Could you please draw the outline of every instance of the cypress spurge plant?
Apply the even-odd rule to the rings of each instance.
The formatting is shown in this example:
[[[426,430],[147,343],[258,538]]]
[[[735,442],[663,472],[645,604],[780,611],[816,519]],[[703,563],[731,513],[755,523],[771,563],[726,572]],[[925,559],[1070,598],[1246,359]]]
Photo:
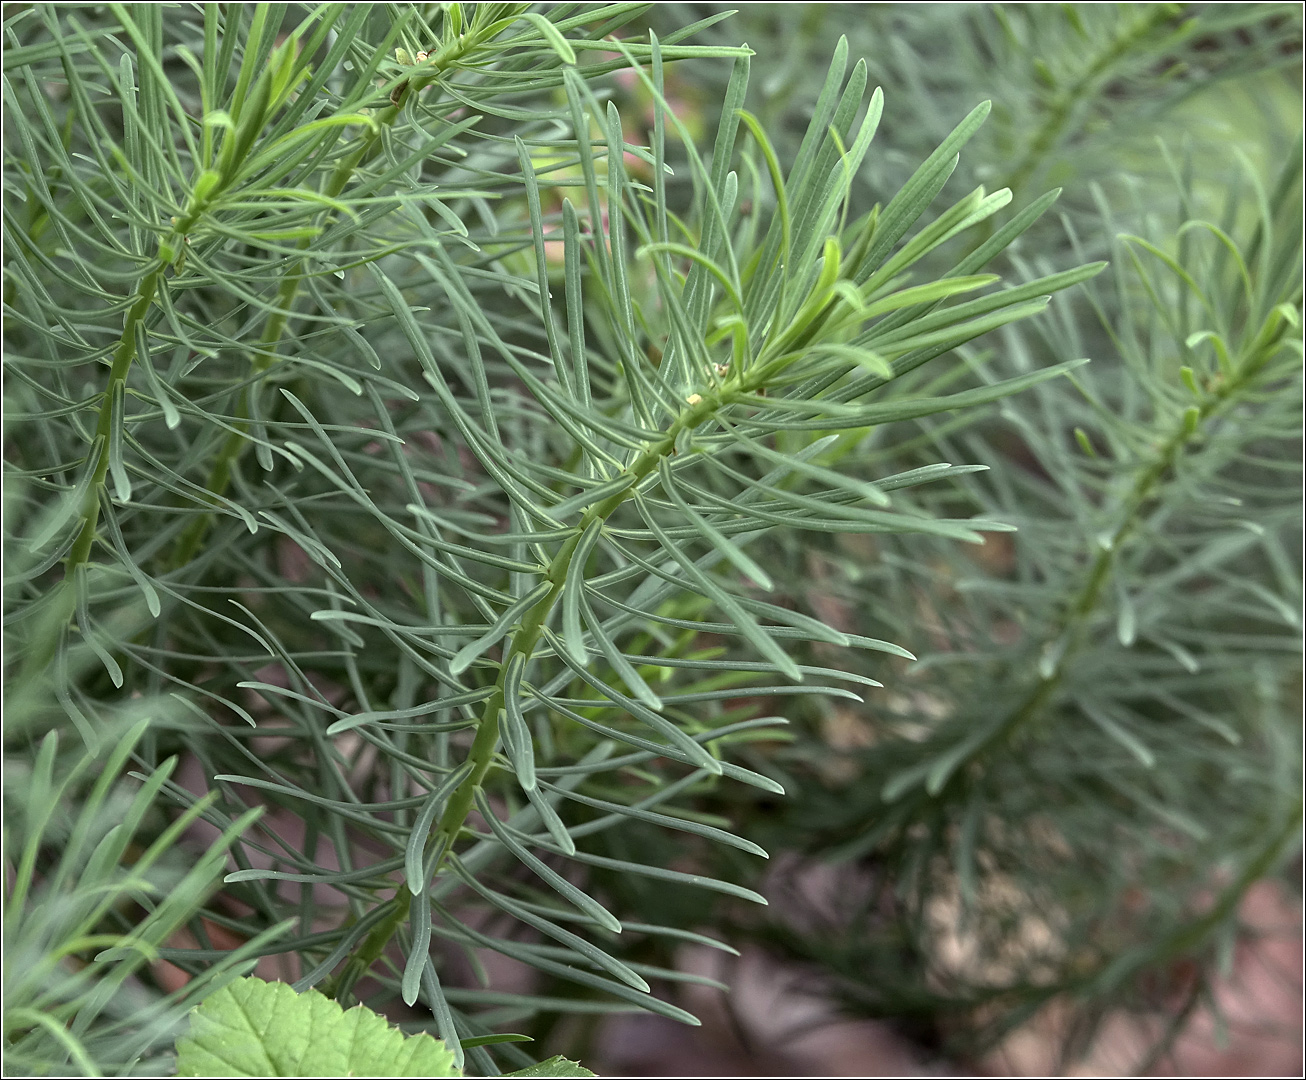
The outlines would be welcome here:
[[[811,694],[847,698],[874,680],[793,659],[810,642],[905,655],[894,644],[842,631],[764,597],[774,582],[748,548],[773,530],[920,534],[976,543],[1002,523],[923,512],[909,490],[969,471],[948,461],[863,479],[829,466],[838,433],[980,407],[1068,371],[1078,359],[956,392],[913,373],[972,339],[1043,310],[1049,295],[1093,276],[1099,263],[1006,287],[983,267],[1050,207],[1054,192],[1006,217],[1009,192],[976,190],[936,216],[925,216],[989,108],[977,106],[885,205],[849,221],[848,188],[871,150],[883,103],[841,41],[803,144],[787,171],[745,103],[750,50],[679,45],[700,27],[641,43],[612,36],[639,8],[447,4],[437,9],[323,5],[289,25],[281,8],[23,10],[7,23],[7,354],[11,475],[27,480],[32,512],[49,511],[33,546],[40,556],[8,590],[14,645],[91,741],[104,701],[171,692],[197,726],[148,732],[136,753],[142,766],[179,751],[196,761],[218,799],[201,816],[225,828],[255,800],[274,810],[232,847],[238,868],[204,916],[252,935],[292,917],[296,928],[259,949],[294,959],[295,989],[425,1004],[460,1066],[500,1071],[483,1042],[493,1027],[549,1010],[641,1007],[691,1023],[690,1014],[650,993],[651,982],[686,976],[616,956],[611,936],[709,941],[680,927],[628,920],[585,887],[587,867],[760,900],[744,886],[694,873],[696,844],[764,852],[681,799],[728,781],[779,793],[777,780],[731,760],[731,748],[781,723],[729,705],[732,699]],[[711,154],[680,140],[695,199],[677,214],[666,196],[668,145],[682,129],[663,97],[664,64],[693,55],[719,56],[734,65]],[[463,987],[453,963],[493,949],[573,989],[551,997]],[[657,105],[647,146],[627,138],[600,76],[630,67]],[[687,838],[684,869],[624,858],[622,830],[653,824]],[[984,222],[992,234],[941,277],[911,277]],[[139,599],[151,613],[142,630],[110,636],[104,613]],[[103,670],[73,677],[62,659],[77,641],[97,651]],[[199,973],[209,954],[163,949],[159,955]],[[167,781],[158,796],[190,808],[199,793]],[[506,1043],[494,1047],[513,1065],[530,1059]],[[54,644],[42,650],[34,627],[52,625]]]

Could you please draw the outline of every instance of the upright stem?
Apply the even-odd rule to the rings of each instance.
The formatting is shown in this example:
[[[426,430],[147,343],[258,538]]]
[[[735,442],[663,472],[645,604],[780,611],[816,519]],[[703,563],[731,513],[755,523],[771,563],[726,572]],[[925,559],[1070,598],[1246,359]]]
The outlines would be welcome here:
[[[552,559],[546,574],[550,588],[528,612],[502,659],[493,694],[487,701],[469,756],[474,768],[451,796],[437,827],[438,858],[442,860],[459,833],[473,804],[474,792],[489,770],[499,739],[499,712],[504,708],[504,682],[513,658],[518,655],[530,660],[541,631],[562,591],[580,538],[593,523],[606,521],[627,499],[631,490],[654,470],[660,460],[671,452],[681,431],[695,429],[721,404],[720,397],[705,397],[675,420],[661,439],[646,449],[627,469],[633,481],[625,489],[590,507],[582,517],[575,530]]]
[[[125,384],[136,353],[137,331],[143,329],[144,321],[154,301],[164,269],[175,260],[184,243],[185,235],[199,218],[222,185],[218,185],[202,195],[193,194],[183,215],[173,220],[172,230],[159,241],[156,257],[138,285],[136,295],[125,319],[123,332],[113,354],[109,381],[101,401],[93,444],[99,447],[91,480],[84,498],[80,516],[80,529],[66,562],[64,582],[71,584],[79,570],[89,561],[99,517],[101,497],[110,463],[110,446],[114,415],[114,401]]]
[[[1243,363],[1237,366],[1228,380],[1223,380],[1208,389],[1197,406],[1195,415],[1187,414],[1158,450],[1156,458],[1140,471],[1123,503],[1114,530],[1104,539],[1085,576],[1083,585],[1070,603],[1056,640],[1064,643],[1059,657],[1021,704],[977,746],[969,757],[973,758],[989,746],[1005,738],[1039,715],[1062,681],[1067,661],[1083,643],[1092,617],[1111,578],[1119,549],[1142,524],[1144,512],[1185,447],[1201,438],[1203,424],[1233,400],[1275,355],[1285,335],[1271,332],[1269,322],[1249,348]]]
[[[512,658],[520,654],[529,662],[543,627],[564,587],[579,540],[592,523],[606,521],[627,499],[635,486],[657,468],[659,461],[673,451],[681,431],[697,429],[735,389],[748,392],[753,386],[741,386],[701,396],[698,402],[676,418],[660,439],[646,448],[626,470],[632,481],[628,487],[591,506],[551,561],[545,576],[551,587],[525,615],[501,661],[493,694],[487,701],[468,757],[474,767],[451,796],[426,849],[435,851],[434,870],[438,868],[456,840],[473,805],[475,793],[492,766],[500,736],[499,715],[504,705],[504,682]],[[337,999],[347,992],[372,962],[382,954],[386,944],[404,920],[412,894],[404,883],[386,904],[394,906],[390,914],[371,933],[345,967],[333,990]]]
[[[1098,82],[1141,41],[1166,24],[1182,22],[1184,15],[1164,4],[1157,4],[1126,27],[1090,60],[1087,66],[1074,82],[1057,90],[1047,107],[1047,114],[1018,165],[1013,170],[1003,185],[1018,193],[1037,169],[1041,161],[1065,134],[1066,125],[1074,112],[1088,101]]]
[[[369,133],[358,138],[356,147],[343,156],[323,188],[324,195],[334,199],[342,192],[358,168],[370,161],[379,150],[382,128],[393,125],[408,97],[429,86],[447,66],[459,59],[475,42],[461,37],[431,58],[429,70],[401,85],[392,96],[392,102],[373,117],[377,125]],[[305,272],[301,257],[290,267],[279,286],[272,310],[268,315],[258,342],[260,348],[251,361],[252,372],[260,376],[273,366],[275,350],[283,336]],[[206,482],[206,491],[212,496],[222,496],[229,486],[235,465],[248,443],[252,403],[260,384],[255,383],[241,390],[236,407],[236,423],[222,445]],[[170,561],[174,569],[190,562],[200,548],[212,523],[212,513],[199,514],[177,540]],[[307,250],[312,240],[306,236],[298,242],[299,250]]]
[[[141,281],[134,301],[126,318],[123,333],[113,355],[109,382],[102,399],[95,434],[99,449],[92,479],[85,495],[81,512],[81,527],[67,560],[65,580],[71,580],[79,568],[85,565],[89,559],[100,512],[100,499],[110,462],[110,437],[113,420],[113,403],[118,393],[118,386],[125,383],[136,352],[136,331],[153,303],[162,266],[156,264]]]

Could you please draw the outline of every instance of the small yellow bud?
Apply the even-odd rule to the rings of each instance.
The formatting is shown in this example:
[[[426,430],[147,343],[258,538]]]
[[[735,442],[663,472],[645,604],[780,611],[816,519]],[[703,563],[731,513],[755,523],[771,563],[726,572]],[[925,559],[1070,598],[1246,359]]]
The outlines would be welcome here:
[[[691,406],[698,405],[702,400],[701,395],[695,393],[688,396],[686,400]]]

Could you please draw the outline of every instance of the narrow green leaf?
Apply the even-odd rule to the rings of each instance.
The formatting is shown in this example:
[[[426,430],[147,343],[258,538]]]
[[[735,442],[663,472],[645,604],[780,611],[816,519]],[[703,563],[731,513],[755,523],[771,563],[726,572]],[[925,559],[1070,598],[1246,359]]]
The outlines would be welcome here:
[[[720,829],[682,818],[657,813],[634,806],[614,803],[584,795],[578,792],[563,790],[543,781],[542,786],[548,790],[557,791],[566,798],[601,810],[679,831],[691,833],[764,858],[770,858],[765,850],[753,842]]]
[[[585,530],[573,553],[568,574],[564,582],[561,596],[562,612],[562,641],[569,654],[581,665],[588,663],[589,653],[585,646],[580,613],[582,595],[585,585],[585,570],[589,557],[602,531],[602,521],[595,519]]]
[[[637,699],[649,708],[660,712],[664,706],[661,697],[651,689],[636,669],[632,666],[608,633],[604,629],[602,624],[587,603],[581,600],[586,624],[590,629],[605,658],[612,667],[616,675],[626,684]]]
[[[672,476],[669,462],[664,458],[659,461],[659,470],[663,490],[677,507],[703,535],[705,539],[743,573],[765,590],[772,591],[775,586],[769,575],[736,544],[690,506],[681,495]]]
[[[666,881],[695,888],[702,888],[733,896],[766,906],[768,902],[761,894],[733,883],[699,875],[686,873],[669,869],[601,856],[579,850],[574,857],[579,862],[633,875]]]
[[[504,709],[500,713],[500,729],[507,755],[513,767],[518,782],[525,792],[533,790],[536,784],[533,738],[521,708],[522,680],[526,659],[522,653],[514,653],[509,660],[504,675]]]
[[[455,790],[472,770],[474,763],[467,761],[445,777],[431,792],[423,803],[409,835],[405,850],[404,872],[406,886],[413,895],[422,894],[428,879],[427,869],[424,863],[424,854],[436,816],[441,811],[451,792]]]
[[[552,805],[549,798],[543,793],[538,786],[526,791],[528,799],[539,815],[549,835],[565,854],[572,855],[576,850],[574,839]]]
[[[536,914],[524,905],[481,883],[458,862],[451,860],[451,864],[465,884],[495,906],[560,942],[566,947],[635,989],[646,993],[651,991],[649,984],[628,965],[612,957],[591,943],[551,921]]]
[[[586,351],[580,259],[581,255],[578,220],[571,200],[563,199],[564,268],[565,291],[571,359],[578,402],[585,407],[590,407],[590,383]]]
[[[109,432],[109,470],[114,486],[115,497],[121,502],[130,501],[132,493],[132,487],[125,467],[123,451],[125,416],[125,404],[126,390],[124,382],[115,379],[111,385],[111,408]]]
[[[424,891],[415,894],[410,898],[408,924],[412,938],[401,981],[401,996],[406,1004],[410,1006],[416,1002],[420,991],[422,975],[426,965],[430,963],[431,915],[429,895]]]
[[[603,695],[603,700],[613,702],[664,736],[685,755],[685,759],[719,776],[723,768],[722,764],[675,724],[639,701],[626,696],[588,671],[572,659],[556,635],[546,625],[540,632],[554,650],[559,659],[580,679]],[[554,708],[554,702],[537,691],[537,696],[549,706]],[[577,714],[568,713],[574,720]]]
[[[530,23],[539,30],[545,41],[553,50],[564,64],[573,65],[577,63],[576,55],[569,42],[563,36],[555,25],[542,14],[528,11],[519,16]]]
[[[884,260],[892,249],[938,194],[955,167],[958,152],[983,123],[991,109],[991,102],[986,101],[977,106],[949,135],[918,169],[894,197],[879,218],[877,228],[869,249],[853,274],[853,280],[859,284],[864,282]]]
[[[29,543],[32,550],[37,551],[55,537],[70,519],[82,509],[95,477],[96,465],[105,443],[105,437],[98,434],[89,449],[87,456],[82,464],[79,476],[74,486],[48,515]]]

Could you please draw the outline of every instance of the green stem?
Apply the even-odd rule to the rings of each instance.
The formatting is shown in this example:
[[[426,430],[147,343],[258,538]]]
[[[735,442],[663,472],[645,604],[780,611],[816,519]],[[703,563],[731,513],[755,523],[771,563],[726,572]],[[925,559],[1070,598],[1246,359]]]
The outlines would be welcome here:
[[[82,525],[66,562],[65,581],[71,582],[79,569],[88,562],[99,518],[101,494],[110,464],[110,436],[113,419],[113,404],[119,384],[125,384],[136,350],[136,330],[143,321],[153,302],[163,267],[159,262],[148,272],[139,285],[135,300],[129,310],[122,335],[113,355],[109,383],[103,395],[94,439],[100,445],[92,479],[84,498],[80,520]]]
[[[66,625],[75,607],[76,577],[89,562],[99,520],[101,501],[110,464],[110,446],[114,417],[114,402],[125,385],[136,354],[137,331],[143,331],[144,321],[154,301],[165,268],[173,263],[184,248],[186,235],[224,185],[224,180],[202,192],[192,189],[184,214],[172,221],[171,231],[159,240],[154,262],[139,283],[134,300],[124,321],[124,328],[112,357],[109,381],[102,398],[92,445],[96,460],[81,510],[79,531],[65,563],[65,575],[59,587],[63,594],[57,602],[65,609],[60,619]],[[125,417],[120,417],[117,422],[125,424]]]
[[[592,523],[606,521],[627,499],[631,490],[656,469],[659,461],[673,452],[680,432],[697,428],[721,405],[730,392],[723,390],[716,395],[704,396],[670,425],[662,438],[645,449],[626,470],[633,479],[628,487],[591,506],[551,561],[545,576],[551,587],[524,617],[500,663],[499,673],[492,696],[488,699],[468,756],[474,767],[466,778],[452,794],[426,848],[435,852],[434,870],[440,866],[461,831],[474,802],[474,794],[490,770],[500,737],[499,713],[504,703],[504,680],[513,656],[522,655],[529,662],[543,627],[561,593],[581,536]],[[388,903],[396,905],[394,911],[372,931],[348,963],[334,989],[338,1001],[377,958],[405,918],[411,893],[403,884]]]
[[[1010,171],[1000,186],[1010,189],[1018,199],[1023,194],[1024,186],[1037,174],[1051,152],[1073,134],[1070,122],[1075,111],[1090,103],[1100,84],[1109,74],[1114,64],[1126,56],[1141,41],[1166,24],[1183,25],[1184,15],[1177,4],[1153,4],[1151,10],[1125,28],[1091,59],[1083,73],[1070,84],[1056,91],[1046,105],[1046,114],[1018,163]],[[993,235],[996,220],[992,216],[980,224],[972,233],[970,250],[974,251]]]
[[[1201,438],[1203,425],[1237,397],[1239,392],[1268,364],[1280,347],[1285,335],[1262,332],[1253,343],[1246,361],[1237,368],[1234,378],[1207,391],[1197,408],[1196,418],[1185,417],[1160,448],[1154,461],[1140,472],[1124,501],[1116,528],[1104,540],[1085,577],[1084,584],[1069,605],[1066,616],[1055,639],[1065,644],[1053,667],[1008,718],[975,748],[971,760],[995,743],[1006,738],[1039,715],[1063,679],[1067,659],[1081,648],[1088,635],[1088,626],[1111,579],[1118,551],[1142,523],[1144,510],[1156,496],[1158,486],[1169,475],[1184,448]]]
[[[393,101],[375,116],[375,127],[367,134],[358,137],[356,147],[345,154],[324,186],[322,193],[333,199],[340,194],[358,169],[372,160],[380,150],[382,129],[393,125],[408,98],[429,86],[445,68],[460,58],[475,42],[462,37],[431,59],[431,70],[413,78],[396,90]],[[273,366],[275,350],[282,338],[305,273],[304,261],[301,257],[290,268],[280,283],[274,305],[265,322],[251,366],[255,375],[262,375]],[[224,441],[205,484],[208,495],[220,497],[226,493],[237,461],[247,446],[253,396],[258,393],[259,383],[243,389],[237,403],[234,429]],[[213,520],[211,512],[198,515],[177,540],[169,564],[175,569],[189,563],[201,547]],[[312,239],[306,236],[297,243],[302,251],[309,247]]]
[[[1147,967],[1192,953],[1229,919],[1234,916],[1247,890],[1257,881],[1269,874],[1285,855],[1299,834],[1303,818],[1303,804],[1300,796],[1295,796],[1268,840],[1243,867],[1241,872],[1220,894],[1217,900],[1203,916],[1195,921],[1182,923],[1172,932],[1158,942],[1138,947],[1117,957],[1095,980],[1097,989],[1109,991],[1118,987]]]
[[[1078,79],[1056,92],[1049,106],[1048,114],[1036,133],[1020,163],[1014,168],[1004,186],[1018,193],[1035,172],[1040,162],[1066,134],[1065,128],[1073,112],[1089,101],[1095,87],[1111,70],[1118,61],[1127,56],[1137,44],[1168,23],[1181,23],[1184,17],[1177,5],[1157,4],[1151,10],[1127,27],[1092,59]]]
[[[338,977],[319,988],[327,996],[344,1003],[355,985],[381,956],[387,943],[402,924],[407,916],[412,895],[405,884],[401,884],[387,905],[393,906],[391,912],[371,931],[361,947],[348,961]]]
[[[473,770],[452,795],[440,819],[436,832],[438,851],[436,867],[452,846],[472,806],[475,791],[489,771],[499,739],[499,713],[504,705],[504,681],[513,656],[521,655],[530,660],[542,628],[562,591],[580,538],[593,522],[605,522],[627,499],[631,491],[656,468],[659,460],[671,453],[681,430],[695,430],[721,403],[719,398],[703,398],[669,427],[663,438],[642,452],[627,470],[633,479],[630,485],[587,510],[571,535],[551,561],[545,578],[552,586],[528,612],[502,659],[493,695],[487,701],[469,756]]]

